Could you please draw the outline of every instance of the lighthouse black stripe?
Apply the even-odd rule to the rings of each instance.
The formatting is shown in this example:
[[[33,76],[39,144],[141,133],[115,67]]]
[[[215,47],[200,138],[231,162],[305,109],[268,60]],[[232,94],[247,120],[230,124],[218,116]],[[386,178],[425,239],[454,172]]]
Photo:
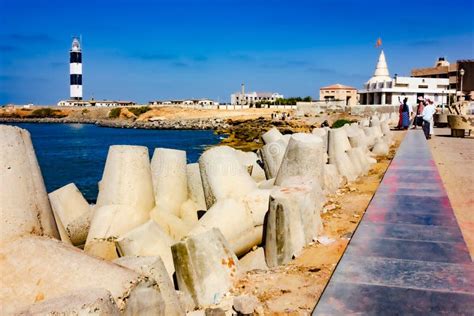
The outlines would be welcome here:
[[[80,52],[70,52],[70,63],[82,63],[82,53]]]
[[[73,85],[82,85],[82,75],[80,74],[71,74],[70,77],[70,84]]]

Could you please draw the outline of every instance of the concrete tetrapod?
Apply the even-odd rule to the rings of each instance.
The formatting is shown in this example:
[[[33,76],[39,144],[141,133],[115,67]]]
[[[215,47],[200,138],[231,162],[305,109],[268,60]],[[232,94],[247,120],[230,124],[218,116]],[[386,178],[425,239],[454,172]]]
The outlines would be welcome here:
[[[233,199],[220,200],[213,205],[199,221],[197,225],[190,231],[189,235],[196,235],[210,230],[214,228],[218,228],[228,242],[231,249],[238,255],[244,254],[254,246],[260,244],[262,240],[264,216],[268,206],[268,202],[269,190],[258,190],[246,199],[242,201],[238,201]]]
[[[114,260],[114,263],[135,271],[136,272],[152,279],[158,284],[164,303],[164,315],[184,315],[185,312],[180,303],[171,278],[169,276],[161,258],[157,256],[143,257],[127,256]]]
[[[188,198],[186,152],[179,150],[160,148],[156,148],[153,155],[151,162],[152,177],[155,196],[156,208],[160,211],[165,211],[178,216],[180,215],[180,207]]]
[[[259,158],[257,154],[253,152],[246,152],[239,150],[235,150],[236,153],[238,158],[241,163],[246,169],[247,170],[251,170],[250,174],[254,181],[258,182],[262,181],[266,179],[265,173],[261,166],[256,162]]]
[[[135,272],[106,261],[89,256],[81,250],[52,239],[42,237],[28,236],[11,241],[0,248],[0,272],[2,276],[2,286],[0,290],[0,298],[1,314],[7,314],[38,301],[56,298],[67,295],[75,291],[88,288],[103,288],[109,291],[121,311],[126,311],[131,297],[135,292],[146,293],[147,299],[138,297],[135,306],[144,310],[150,307],[160,308],[155,303],[163,300],[156,282],[150,281]]]
[[[354,127],[356,128],[351,128],[351,130],[346,134],[348,134],[348,138],[352,148],[360,147],[366,150],[367,150],[369,145],[369,141],[367,137],[362,129],[358,127]]]
[[[317,197],[311,184],[310,182],[297,185],[276,188],[273,190],[270,197],[269,210],[267,214],[267,222],[265,238],[265,256],[268,267],[274,267],[287,263],[300,253],[304,246],[317,237],[322,229],[322,224],[320,216],[320,202]]]
[[[186,171],[187,176],[188,198],[190,199],[195,203],[198,210],[207,210],[204,194],[203,186],[198,162],[192,164],[188,164]]]
[[[203,181],[204,190],[207,208],[210,208],[217,200],[230,198],[239,199],[255,189],[256,189],[256,183],[241,164],[237,157],[235,150],[227,146],[218,146],[210,149],[203,153],[199,159],[200,170]]]
[[[269,144],[278,140],[283,139],[283,135],[281,133],[276,127],[272,127],[271,129],[266,132],[261,136],[264,143],[265,144]]]
[[[126,205],[134,208],[139,212],[149,212],[155,205],[149,157],[147,148],[142,146],[114,145],[116,146],[110,146],[102,178],[100,182],[96,209],[106,205]]]
[[[254,270],[268,270],[268,267],[265,260],[265,255],[264,250],[262,247],[258,247],[257,249],[246,254],[246,255],[239,259],[239,265],[242,273],[243,273]]]
[[[286,150],[287,144],[284,140],[280,139],[280,140],[264,145],[259,151],[261,157],[263,161],[265,174],[267,179],[275,178],[281,165],[282,160]]]
[[[0,125],[0,212],[1,216],[0,237],[0,243],[9,239],[28,234],[43,235],[59,238],[59,234],[49,202],[40,169],[34,151],[29,132],[23,129],[11,126],[4,125]]]
[[[221,300],[225,293],[229,291],[238,273],[238,260],[222,234],[218,229],[215,228],[200,234],[189,236],[172,246],[172,250],[179,290],[184,292],[191,296],[196,306],[203,307],[217,303]]]
[[[101,288],[93,288],[91,289],[82,289],[63,296],[32,304],[15,312],[14,315],[21,316],[68,315],[79,315],[84,316],[88,315],[101,316],[119,316],[120,312],[111,294],[108,290]]]
[[[383,156],[388,155],[389,151],[389,145],[384,141],[380,139],[379,138],[375,144],[371,152],[377,156]]]
[[[180,214],[179,216],[182,221],[185,222],[187,226],[192,227],[198,222],[198,213],[196,213],[200,210],[197,206],[194,201],[193,201],[189,199],[188,200],[184,202],[181,206],[180,210]]]
[[[336,163],[336,156],[341,153],[344,153],[348,150],[352,148],[348,138],[346,130],[343,128],[334,128],[329,130],[328,152],[329,158],[329,163]]]
[[[90,226],[92,215],[91,208],[83,196],[74,183],[71,183],[48,194],[57,223],[60,222],[67,235],[67,239],[71,241],[73,245],[82,245],[85,243]]]
[[[376,140],[380,137],[377,133],[377,129],[376,129],[369,127],[364,127],[363,129],[366,136],[368,147],[371,148],[375,145]]]
[[[158,256],[162,259],[170,278],[172,278],[174,271],[173,261],[171,251],[171,247],[175,242],[168,234],[164,232],[158,224],[152,220],[151,220],[120,237],[116,242],[118,251],[121,256]]]
[[[133,229],[145,223],[149,218],[148,212],[144,212],[127,205],[106,205],[95,209],[89,232],[84,249],[87,253],[107,260],[111,260],[117,258],[117,254],[115,244],[115,240]]]
[[[324,175],[323,179],[324,183],[324,190],[328,193],[332,194],[336,192],[341,185],[342,183],[342,177],[339,173],[337,169],[337,166],[333,164],[325,164],[323,167],[324,171]]]
[[[289,142],[279,170],[275,180],[275,185],[280,185],[288,178],[296,176],[306,176],[318,180],[322,185],[323,181],[324,149],[322,139],[318,136],[310,134],[298,133],[293,134]]]
[[[356,148],[352,148],[346,152],[352,164],[353,169],[355,173],[357,176],[361,176],[363,172],[363,164],[356,150]]]
[[[183,220],[179,217],[171,213],[164,211],[160,211],[155,207],[150,213],[150,218],[154,220],[169,236],[175,240],[179,240],[183,237],[188,234],[192,227],[191,227]]]

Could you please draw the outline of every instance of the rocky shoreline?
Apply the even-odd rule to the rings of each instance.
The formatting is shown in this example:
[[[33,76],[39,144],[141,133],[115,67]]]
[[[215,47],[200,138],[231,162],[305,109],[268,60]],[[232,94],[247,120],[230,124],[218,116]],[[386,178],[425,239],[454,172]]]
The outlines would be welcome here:
[[[223,119],[214,118],[206,119],[166,120],[144,121],[116,120],[93,119],[81,118],[80,119],[74,118],[16,118],[0,117],[0,123],[23,123],[68,124],[94,124],[102,127],[119,128],[159,129],[168,130],[211,130],[224,129],[229,127],[229,124]]]

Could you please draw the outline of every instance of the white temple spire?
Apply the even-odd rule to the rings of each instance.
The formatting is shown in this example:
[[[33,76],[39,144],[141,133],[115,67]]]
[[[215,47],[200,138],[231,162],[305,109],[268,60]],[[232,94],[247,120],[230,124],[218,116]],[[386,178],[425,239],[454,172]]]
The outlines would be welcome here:
[[[373,82],[377,81],[381,82],[382,81],[386,81],[391,80],[389,73],[389,72],[385,57],[383,50],[381,50],[381,51],[375,71],[373,76],[369,81],[369,82]]]

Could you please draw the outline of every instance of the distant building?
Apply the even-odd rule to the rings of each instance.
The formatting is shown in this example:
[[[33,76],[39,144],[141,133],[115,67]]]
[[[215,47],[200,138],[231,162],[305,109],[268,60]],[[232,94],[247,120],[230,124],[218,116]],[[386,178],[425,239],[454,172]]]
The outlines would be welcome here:
[[[284,98],[285,97],[281,94],[273,92],[255,92],[245,93],[245,86],[243,83],[241,90],[242,91],[231,94],[231,105],[253,105],[259,102],[263,102],[274,103],[278,99]]]
[[[458,60],[455,64],[450,64],[445,58],[441,57],[437,61],[433,67],[421,68],[412,69],[411,74],[412,77],[437,78],[449,78],[449,89],[453,90],[460,91],[461,87],[461,79],[462,81],[462,86],[463,94],[466,95],[468,100],[474,100],[474,60]],[[459,70],[464,69],[464,74],[462,77]]]
[[[198,108],[202,108],[217,107],[220,105],[219,102],[214,101],[210,99],[196,99],[174,100],[157,100],[148,102],[149,105],[156,106],[180,106]]]
[[[346,105],[352,106],[357,104],[358,100],[357,99],[357,90],[356,88],[339,84],[332,85],[320,88],[320,95],[319,99],[327,101],[344,101]]]
[[[416,104],[418,97],[429,98],[433,100],[436,104],[448,104],[448,95],[456,93],[454,89],[449,89],[449,78],[443,78],[407,77],[395,76],[394,78],[390,77],[384,53],[385,52],[381,51],[374,75],[364,84],[364,88],[358,91],[361,105],[399,105],[399,99],[408,98],[408,103],[412,105]]]
[[[132,106],[136,104],[137,103],[130,101],[125,101],[103,100],[61,100],[63,101],[59,101],[57,105],[60,106],[70,107],[75,106],[83,106],[87,107],[91,106],[102,107],[111,107]]]

